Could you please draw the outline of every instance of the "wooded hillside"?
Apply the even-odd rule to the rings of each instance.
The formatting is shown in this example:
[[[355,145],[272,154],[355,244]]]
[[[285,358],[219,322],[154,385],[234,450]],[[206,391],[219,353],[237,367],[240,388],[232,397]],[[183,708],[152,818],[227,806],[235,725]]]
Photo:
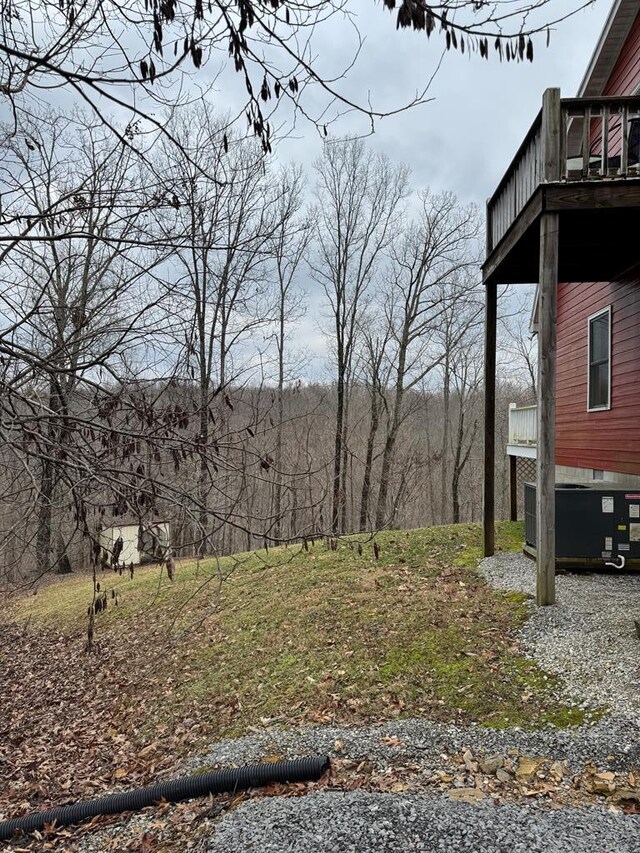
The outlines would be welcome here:
[[[15,582],[100,561],[99,532],[113,523],[141,525],[169,520],[174,550],[181,556],[221,555],[315,536],[479,519],[481,499],[480,434],[483,293],[478,283],[482,225],[479,211],[450,195],[412,186],[409,169],[352,138],[329,143],[309,176],[294,164],[283,167],[267,159],[254,141],[242,138],[206,106],[183,111],[170,128],[179,145],[159,145],[153,162],[142,161],[87,118],[43,113],[37,127],[4,130],[3,220],[24,230],[19,239],[2,244],[4,322],[0,327],[0,404],[2,420],[0,487],[0,577]],[[508,302],[504,322],[509,334],[500,395],[498,446],[504,446],[508,403],[530,395],[531,351],[520,312]],[[322,335],[325,354],[311,362],[306,337]],[[508,512],[504,463],[498,455],[502,517]]]

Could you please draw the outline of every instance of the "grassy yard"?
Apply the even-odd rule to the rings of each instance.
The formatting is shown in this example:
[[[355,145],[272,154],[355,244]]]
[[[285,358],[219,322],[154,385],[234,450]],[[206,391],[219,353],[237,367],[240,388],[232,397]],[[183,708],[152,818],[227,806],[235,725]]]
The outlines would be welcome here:
[[[521,654],[512,631],[526,618],[523,596],[492,591],[475,572],[482,538],[479,526],[461,525],[376,535],[380,558],[376,559],[369,537],[341,539],[335,552],[319,540],[306,551],[299,546],[200,564],[179,563],[173,584],[155,566],[136,570],[133,579],[106,574],[99,579],[109,598],[107,611],[96,616],[96,653],[83,653],[92,583],[86,577],[61,580],[6,607],[2,614],[0,668],[9,712],[0,723],[0,744],[27,744],[27,758],[40,761],[38,800],[54,801],[65,793],[88,794],[78,780],[93,779],[98,787],[144,781],[165,768],[175,767],[177,755],[215,738],[273,724],[376,721],[404,715],[495,726],[581,723],[583,713],[555,699],[554,682]],[[498,527],[498,546],[505,551],[520,548],[521,525],[504,523]],[[13,802],[31,777],[17,773]],[[62,749],[52,754],[51,738],[63,739]],[[111,589],[118,591],[117,607]]]

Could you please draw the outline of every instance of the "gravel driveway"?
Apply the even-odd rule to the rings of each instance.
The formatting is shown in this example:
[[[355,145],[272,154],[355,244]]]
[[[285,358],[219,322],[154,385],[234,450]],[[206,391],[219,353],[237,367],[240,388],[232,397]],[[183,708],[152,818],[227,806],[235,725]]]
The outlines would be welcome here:
[[[342,853],[458,853],[638,853],[640,849],[640,818],[607,813],[599,809],[544,810],[511,805],[495,806],[491,804],[469,805],[436,797],[375,794],[360,791],[349,793],[319,793],[296,799],[274,798],[251,802],[223,818],[214,836],[203,849],[207,853]]]
[[[543,668],[561,675],[570,696],[586,704],[609,706],[613,714],[637,720],[640,715],[640,641],[635,630],[634,619],[640,620],[640,574],[568,573],[556,577],[556,606],[541,608],[532,606],[530,618],[521,633],[521,639],[525,647]],[[521,591],[535,595],[535,562],[521,554],[507,553],[480,561],[480,570],[491,584],[498,588]]]

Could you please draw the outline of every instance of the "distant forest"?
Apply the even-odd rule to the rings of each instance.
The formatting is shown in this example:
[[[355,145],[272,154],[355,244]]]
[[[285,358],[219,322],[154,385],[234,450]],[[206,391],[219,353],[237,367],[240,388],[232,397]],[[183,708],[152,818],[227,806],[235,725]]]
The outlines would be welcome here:
[[[0,248],[3,281],[0,339],[0,580],[19,582],[68,567],[85,568],[99,560],[99,531],[115,523],[143,525],[170,521],[173,550],[182,557],[222,554],[356,531],[480,520],[482,487],[482,397],[483,293],[480,281],[483,221],[479,211],[448,194],[412,186],[410,169],[372,151],[362,139],[328,142],[310,175],[294,164],[281,166],[204,105],[183,110],[169,128],[176,144],[157,144],[153,159],[142,160],[87,117],[43,113],[35,127],[3,129],[2,222],[21,226],[21,238]],[[506,456],[508,403],[533,399],[535,350],[529,334],[526,300],[502,299],[497,439],[498,511],[508,515]],[[304,335],[315,321],[326,342],[326,381],[309,380]]]

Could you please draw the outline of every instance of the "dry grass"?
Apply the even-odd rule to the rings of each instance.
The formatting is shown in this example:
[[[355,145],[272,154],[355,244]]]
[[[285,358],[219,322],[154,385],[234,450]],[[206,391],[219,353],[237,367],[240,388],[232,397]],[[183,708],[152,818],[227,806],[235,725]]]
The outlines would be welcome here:
[[[401,715],[425,716],[442,720],[475,721],[494,726],[580,723],[582,716],[577,709],[563,707],[553,697],[553,681],[522,656],[513,639],[513,630],[525,617],[524,598],[491,591],[473,570],[480,555],[480,528],[472,524],[376,535],[381,555],[376,559],[368,537],[342,539],[336,552],[317,541],[307,552],[299,546],[214,561],[180,564],[173,584],[155,567],[136,569],[134,577],[103,576],[102,589],[118,591],[119,604],[98,615],[96,635],[102,655],[131,670],[132,691],[130,709],[137,705],[136,690],[144,690],[145,719],[139,725],[145,739],[160,735],[181,719],[194,719],[207,737],[242,733],[246,727],[267,722],[371,721]],[[36,596],[23,599],[12,607],[13,618],[46,632],[52,629],[79,645],[86,629],[86,607],[91,598],[91,581],[75,577],[49,586]],[[520,547],[521,526],[504,523],[498,528],[498,545],[505,551]],[[136,655],[127,664],[123,650]]]

